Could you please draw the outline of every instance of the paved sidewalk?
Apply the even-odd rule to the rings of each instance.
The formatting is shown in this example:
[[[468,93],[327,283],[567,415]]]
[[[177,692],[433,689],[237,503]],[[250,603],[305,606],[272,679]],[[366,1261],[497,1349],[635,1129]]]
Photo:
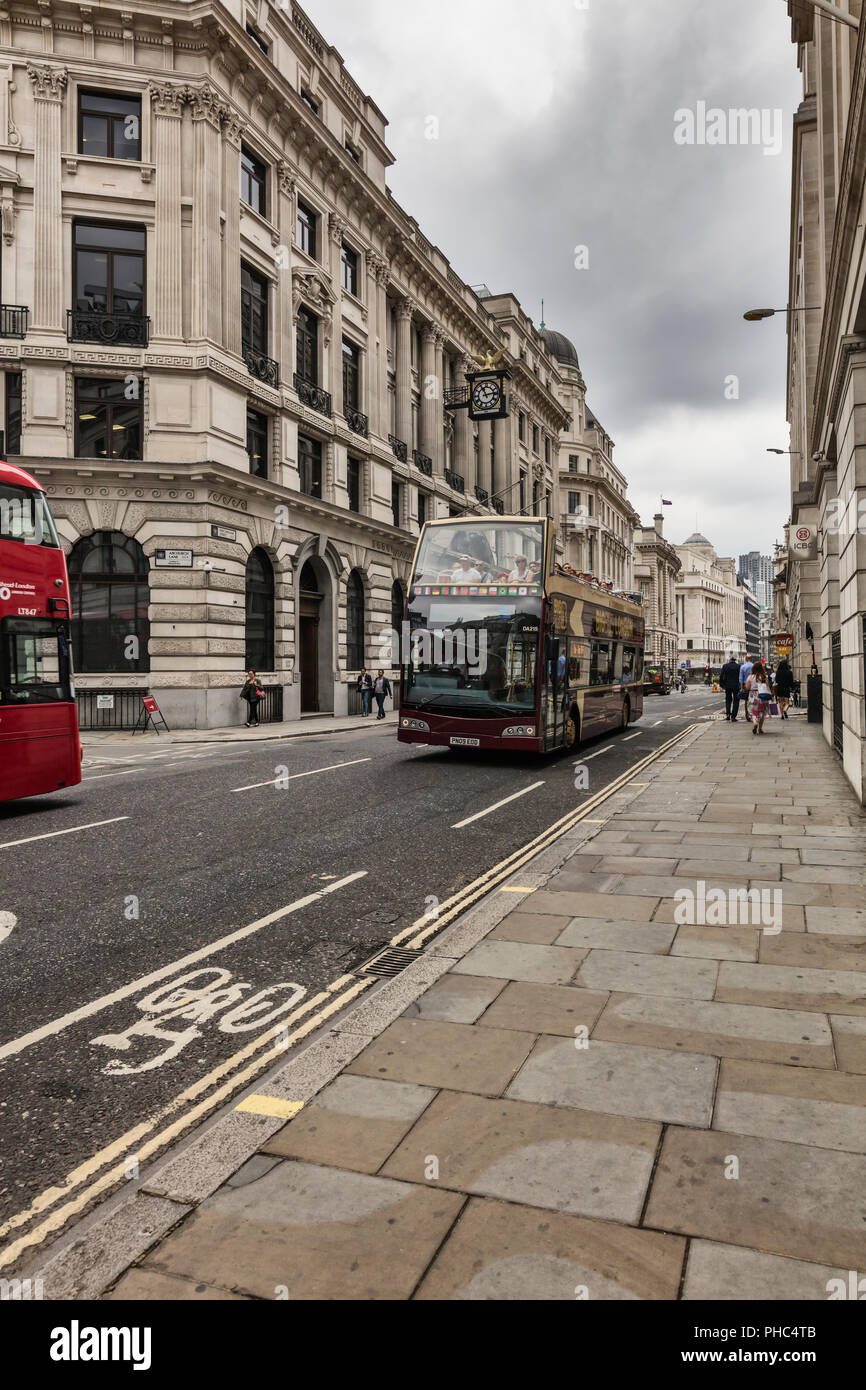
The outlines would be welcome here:
[[[281,741],[286,739],[347,732],[370,728],[396,727],[398,716],[395,711],[388,711],[384,721],[378,721],[374,714],[364,719],[360,715],[341,717],[329,715],[304,717],[299,720],[267,724],[249,730],[242,724],[206,730],[176,730],[157,734],[153,732],[134,734],[130,731],[108,730],[83,731],[81,735],[83,746],[89,748],[120,744],[142,747],[146,744],[168,744],[260,742]]]
[[[721,721],[704,725],[596,812],[606,823],[583,826],[516,874],[509,885],[442,933],[417,961],[255,1088],[255,1095],[158,1167],[118,1208],[41,1267],[47,1296],[165,1299],[638,1299],[827,1300],[827,1281],[866,1271],[866,821],[818,727],[774,720],[763,739]],[[730,891],[763,889],[761,922]],[[692,893],[697,922],[677,921],[684,888]]]

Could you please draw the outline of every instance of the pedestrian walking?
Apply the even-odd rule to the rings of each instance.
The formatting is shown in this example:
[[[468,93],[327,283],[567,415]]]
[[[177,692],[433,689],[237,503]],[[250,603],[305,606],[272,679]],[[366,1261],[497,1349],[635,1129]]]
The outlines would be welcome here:
[[[787,660],[783,658],[779,663],[775,678],[775,689],[778,700],[781,718],[787,720],[789,707],[795,683],[792,669]]]
[[[725,694],[725,719],[736,723],[740,702],[740,665],[732,654],[721,669],[720,682]]]
[[[264,692],[259,685],[257,675],[254,669],[250,669],[247,674],[247,678],[240,694],[239,698],[247,701],[248,711],[246,723],[246,727],[258,727],[258,707],[260,702],[264,697]]]
[[[392,691],[390,683],[383,670],[379,668],[373,687],[378,709],[377,719],[385,719],[384,704],[386,698],[392,698]]]
[[[748,703],[748,693],[746,683],[752,670],[753,662],[751,654],[747,653],[744,661],[740,666],[739,670],[740,686],[740,695],[741,701],[746,705],[747,715],[746,722],[748,725],[750,718],[750,713]]]
[[[373,691],[373,679],[370,673],[364,667],[357,680],[356,687],[360,693],[362,705],[362,717],[367,717],[370,713],[371,698]]]
[[[752,721],[753,731],[755,735],[764,733],[764,721],[769,713],[769,707],[772,696],[766,672],[762,662],[758,661],[753,664],[746,681],[746,686],[748,694],[748,712]]]

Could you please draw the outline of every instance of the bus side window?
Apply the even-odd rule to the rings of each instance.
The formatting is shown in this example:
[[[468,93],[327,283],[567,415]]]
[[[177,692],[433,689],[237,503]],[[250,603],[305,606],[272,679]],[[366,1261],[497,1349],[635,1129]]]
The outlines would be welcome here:
[[[570,639],[568,647],[568,685],[578,685],[585,682],[587,673],[585,660],[586,650],[585,644],[575,639]]]
[[[594,686],[608,684],[610,677],[610,643],[593,641],[591,651],[590,684]]]
[[[611,677],[612,682],[618,684],[622,682],[624,678],[624,650],[622,642],[616,642],[612,644],[612,654]]]
[[[636,649],[630,646],[623,647],[622,668],[622,679],[623,683],[629,683],[635,681]]]

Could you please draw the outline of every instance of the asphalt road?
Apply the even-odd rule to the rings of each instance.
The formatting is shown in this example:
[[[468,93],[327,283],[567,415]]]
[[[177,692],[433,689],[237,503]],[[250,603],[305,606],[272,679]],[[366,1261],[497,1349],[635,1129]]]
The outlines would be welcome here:
[[[271,743],[132,747],[114,742],[88,752],[83,785],[64,793],[0,807],[0,1223],[23,1211],[46,1189],[157,1111],[238,1051],[280,1015],[362,963],[401,930],[597,792],[693,720],[723,709],[723,697],[698,687],[682,695],[646,697],[642,721],[564,758],[506,758],[398,745],[394,730],[359,721],[357,731]],[[323,889],[327,894],[271,922],[261,920]],[[575,760],[590,769],[589,789],[575,789]],[[252,929],[198,960],[184,961],[245,928]],[[176,982],[202,971],[181,990]]]

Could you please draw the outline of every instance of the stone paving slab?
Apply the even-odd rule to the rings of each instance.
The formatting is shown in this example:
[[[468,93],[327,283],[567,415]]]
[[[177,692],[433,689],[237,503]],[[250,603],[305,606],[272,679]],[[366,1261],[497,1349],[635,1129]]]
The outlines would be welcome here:
[[[222,1188],[200,1207],[187,1223],[151,1252],[143,1266],[159,1274],[184,1276],[271,1301],[284,1289],[290,1300],[345,1299],[408,1299],[460,1210],[464,1200],[458,1193],[287,1160],[254,1184],[240,1189]]]
[[[631,995],[613,994],[593,1030],[593,1038],[650,1047],[677,1047],[687,1051],[708,1053],[713,1056],[767,1061],[797,1066],[834,1068],[833,1038],[827,1018],[819,1014],[765,1007]]]
[[[504,980],[476,976],[463,976],[449,972],[406,1009],[402,1016],[465,1024],[475,1023],[506,985]]]
[[[728,962],[721,962],[715,999],[728,1002],[764,1004],[771,1007],[800,1009],[866,1015],[866,973],[861,972]]]
[[[222,1301],[250,1301],[247,1295],[236,1294],[193,1278],[170,1276],[144,1269],[133,1269],[120,1280],[114,1290],[105,1295],[106,1301],[194,1301],[199,1302]]]
[[[670,949],[670,955],[697,957],[719,960],[735,960],[755,962],[758,958],[758,945],[761,932],[756,928],[719,927],[702,927],[686,925],[679,928]]]
[[[863,1219],[866,1157],[809,1146],[709,1130],[691,1130],[673,1127],[666,1130],[643,1226],[760,1249],[770,1253],[858,1269],[866,1263],[866,1224]],[[738,1161],[740,1177],[727,1177],[733,1156]]]
[[[713,1126],[718,1129],[857,1153],[866,1153],[866,1126],[863,1121],[866,1110],[866,1077],[804,1068],[783,1067],[760,1063],[722,1060]]]
[[[806,926],[808,932],[817,934],[859,936],[866,937],[866,908],[847,908],[810,905],[806,912]]]
[[[536,1208],[472,1197],[414,1297],[419,1300],[500,1301],[574,1301],[577,1296],[591,1300],[667,1300],[676,1299],[686,1242],[681,1238],[561,1213],[540,1213]]]
[[[478,975],[551,984],[568,984],[573,980],[576,970],[587,955],[586,950],[573,950],[565,947],[536,945],[499,940],[493,941],[488,940],[481,943],[451,969],[454,974]]]
[[[478,1029],[470,1026],[422,1019],[400,1019],[392,1024],[361,1053],[347,1069],[348,1073],[495,1096],[501,1094],[531,1049],[532,1038],[520,1032],[488,1028]]]
[[[430,1155],[438,1159],[439,1185],[462,1192],[497,1197],[527,1205],[633,1224],[638,1223],[652,1169],[661,1126],[646,1121],[512,1100],[492,1099],[442,1091],[382,1169],[384,1175],[412,1182],[423,1181]]]
[[[687,1000],[712,999],[720,966],[714,961],[649,956],[643,953],[592,949],[581,966],[575,982],[590,989],[663,996]]]
[[[368,1173],[375,1173],[436,1095],[434,1088],[389,1081],[381,1081],[363,1076],[342,1075],[262,1146],[264,1153]]]
[[[847,1284],[849,1271],[704,1240],[692,1240],[689,1247],[682,1296],[683,1300],[742,1301],[827,1300],[830,1280],[841,1279]]]
[[[587,917],[604,920],[612,901],[608,895],[600,893],[547,891],[534,894],[532,902],[533,912],[568,917]],[[652,907],[656,904],[649,904],[644,897],[635,897],[618,893],[615,898],[617,920],[643,921],[652,918]]]
[[[573,1039],[567,1041],[541,1036],[520,1071],[505,1092],[508,1097],[605,1113],[704,1127],[711,1122],[717,1068],[715,1060],[707,1056],[657,1048],[639,1048],[595,1039],[579,1048]]]
[[[849,1016],[831,1015],[830,1022],[835,1042],[838,1064],[846,1073],[866,1074],[866,1019]]]
[[[510,914],[487,936],[486,941],[506,940],[538,945],[553,945],[561,932],[562,922],[560,918],[548,915],[515,912]]]
[[[594,992],[579,988],[523,982],[513,982],[508,984],[479,1021],[482,1026],[509,1028],[536,1034],[541,1033],[574,1037],[579,1028],[591,1030],[609,998],[607,992]]]
[[[804,966],[825,970],[858,971],[866,972],[866,938],[824,936],[807,933],[791,933],[785,930],[776,937],[763,932],[759,940],[759,963],[771,965]]]
[[[664,954],[669,950],[677,929],[672,924],[658,923],[629,923],[621,924],[615,921],[586,918],[576,918],[557,936],[556,945],[578,948],[588,948],[596,947],[608,950],[630,950],[651,954]]]

